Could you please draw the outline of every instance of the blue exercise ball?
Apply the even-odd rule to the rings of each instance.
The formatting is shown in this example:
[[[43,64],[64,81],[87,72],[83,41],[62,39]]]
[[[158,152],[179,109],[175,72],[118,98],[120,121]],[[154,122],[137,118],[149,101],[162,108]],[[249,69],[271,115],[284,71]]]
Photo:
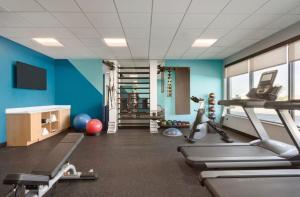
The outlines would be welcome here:
[[[78,116],[77,114],[73,120],[73,126],[76,130],[81,131],[85,131],[87,123],[91,120],[91,117],[87,114],[78,114]]]

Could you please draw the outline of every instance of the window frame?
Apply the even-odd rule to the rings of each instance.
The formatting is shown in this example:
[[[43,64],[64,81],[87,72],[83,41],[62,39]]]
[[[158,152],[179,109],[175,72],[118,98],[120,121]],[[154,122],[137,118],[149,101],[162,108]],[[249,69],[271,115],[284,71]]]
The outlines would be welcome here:
[[[290,100],[294,99],[295,83],[295,62],[300,61],[300,60],[291,61],[290,62],[287,57],[287,63],[286,64],[288,67],[288,99]],[[225,98],[230,99],[231,91],[230,92],[231,88],[230,79],[229,77],[225,79],[227,84],[226,86],[226,90],[225,90],[227,94]],[[249,71],[249,90],[252,88],[254,88],[254,72],[256,71]],[[230,113],[230,108],[227,109],[227,114],[233,116],[245,118],[245,116],[239,115],[234,114]],[[274,124],[278,124],[282,125],[282,123],[279,123],[274,121],[270,121],[262,119],[259,119],[263,122],[271,123]],[[295,110],[291,110],[290,113],[293,119],[294,121],[296,117],[295,114]],[[287,56],[288,57],[289,54],[288,45],[286,45],[287,49]],[[273,66],[277,66],[279,65],[275,65]],[[298,125],[299,126],[300,128],[300,125]]]

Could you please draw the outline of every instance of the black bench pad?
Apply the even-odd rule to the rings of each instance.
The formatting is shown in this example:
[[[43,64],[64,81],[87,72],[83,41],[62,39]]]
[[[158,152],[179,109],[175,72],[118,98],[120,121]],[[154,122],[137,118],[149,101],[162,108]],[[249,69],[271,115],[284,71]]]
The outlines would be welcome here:
[[[43,175],[48,176],[51,178],[55,177],[56,175],[64,164],[66,163],[73,152],[85,136],[81,133],[69,133],[63,138],[59,144],[55,146],[53,150],[41,161],[33,171],[32,174]]]
[[[26,174],[18,173],[20,174],[10,174],[6,175],[6,176],[3,182],[5,184],[10,185],[14,184],[15,185],[29,185],[33,186],[42,185],[47,185],[49,182],[49,176],[40,175]]]

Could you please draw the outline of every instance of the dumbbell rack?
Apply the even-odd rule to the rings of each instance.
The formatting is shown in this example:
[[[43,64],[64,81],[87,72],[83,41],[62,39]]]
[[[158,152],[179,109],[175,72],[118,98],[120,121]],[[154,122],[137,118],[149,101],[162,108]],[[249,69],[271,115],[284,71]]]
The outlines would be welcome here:
[[[208,100],[208,118],[213,121],[215,121],[216,117],[215,110],[215,94],[213,93],[209,93]]]

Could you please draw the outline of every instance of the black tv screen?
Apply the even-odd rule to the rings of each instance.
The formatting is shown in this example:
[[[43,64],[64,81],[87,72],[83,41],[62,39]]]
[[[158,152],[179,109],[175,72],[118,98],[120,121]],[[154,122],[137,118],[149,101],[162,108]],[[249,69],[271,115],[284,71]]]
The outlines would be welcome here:
[[[25,63],[19,62],[17,62],[15,66],[15,80],[16,88],[31,89],[42,90],[46,90],[47,88],[47,71],[44,69],[30,65]]]

